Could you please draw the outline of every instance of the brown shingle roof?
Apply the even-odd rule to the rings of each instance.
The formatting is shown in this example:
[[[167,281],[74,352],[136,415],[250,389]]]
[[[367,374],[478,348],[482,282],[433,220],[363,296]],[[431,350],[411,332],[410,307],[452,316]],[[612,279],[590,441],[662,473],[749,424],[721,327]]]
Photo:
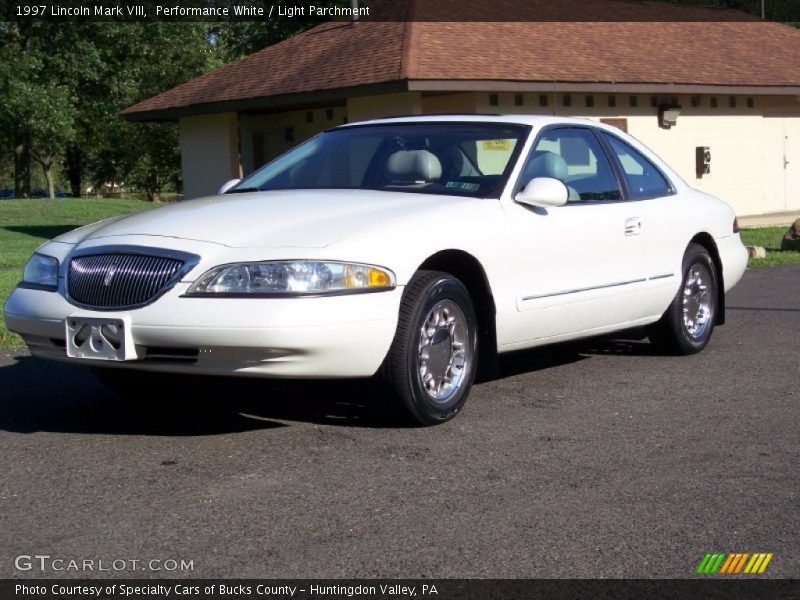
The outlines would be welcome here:
[[[516,23],[415,23],[413,29],[414,59],[407,75],[412,79],[463,79],[533,81],[700,84],[712,85],[784,86],[800,85],[800,31],[779,24],[762,22],[678,22],[640,23],[618,22]]]
[[[755,21],[743,13],[614,0],[602,0],[589,5],[583,0],[531,0],[527,3],[513,3],[518,14],[520,4],[542,18],[556,18],[553,5],[578,11],[583,19],[608,19],[602,22],[575,21],[487,22],[329,22],[206,74],[126,109],[123,113],[133,119],[174,118],[180,114],[236,109],[244,101],[256,106],[260,100],[280,98],[289,99],[301,94],[398,82],[435,80],[639,84],[684,84],[726,86],[769,86],[800,87],[800,30],[770,22]],[[396,0],[392,7],[399,17],[407,10],[443,10],[463,10],[472,0]],[[613,21],[632,15],[632,5],[638,18],[648,22]],[[488,5],[501,7],[511,0],[494,0]],[[652,22],[659,18],[694,20]],[[726,20],[701,21],[710,18]]]

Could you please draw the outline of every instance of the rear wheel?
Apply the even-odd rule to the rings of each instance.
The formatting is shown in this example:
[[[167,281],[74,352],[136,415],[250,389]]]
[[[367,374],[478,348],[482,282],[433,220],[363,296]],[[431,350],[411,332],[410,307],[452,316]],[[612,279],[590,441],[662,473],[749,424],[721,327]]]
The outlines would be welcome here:
[[[477,333],[475,309],[467,289],[459,280],[447,273],[432,271],[419,271],[406,287],[401,304],[397,331],[392,345],[380,371],[386,393],[395,411],[412,423],[426,425],[442,423],[456,416],[465,403],[474,380],[477,360]]]
[[[708,343],[713,332],[717,313],[718,275],[713,259],[704,247],[694,243],[689,245],[683,260],[683,275],[681,287],[667,310],[659,321],[648,328],[648,334],[652,343],[664,351],[677,354],[692,354],[701,351]]]

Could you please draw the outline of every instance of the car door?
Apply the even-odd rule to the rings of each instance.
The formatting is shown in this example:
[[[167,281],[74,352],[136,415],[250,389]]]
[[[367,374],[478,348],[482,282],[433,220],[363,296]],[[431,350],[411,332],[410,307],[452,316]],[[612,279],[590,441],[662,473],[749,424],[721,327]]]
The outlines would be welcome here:
[[[646,236],[645,261],[646,292],[640,305],[640,318],[660,315],[675,295],[681,276],[681,263],[688,233],[686,216],[692,209],[689,201],[677,195],[674,186],[666,175],[648,158],[631,144],[616,135],[603,131],[600,135],[619,167],[618,171],[623,179],[628,196],[640,209],[639,213],[647,224]]]
[[[544,129],[534,143],[515,188],[515,193],[534,177],[552,177],[562,180],[569,188],[569,199],[565,206],[550,208],[535,208],[516,203],[506,205],[515,264],[516,313],[515,326],[501,332],[501,343],[516,344],[562,336],[577,337],[582,333],[622,326],[636,317],[643,292],[645,244],[641,217],[637,204],[626,201],[619,179],[605,147],[590,126],[557,126]]]

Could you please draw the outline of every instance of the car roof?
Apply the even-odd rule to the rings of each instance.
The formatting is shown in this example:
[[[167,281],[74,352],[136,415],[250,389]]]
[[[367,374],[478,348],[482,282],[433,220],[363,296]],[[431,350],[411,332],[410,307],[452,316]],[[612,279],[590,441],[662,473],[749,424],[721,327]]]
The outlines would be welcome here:
[[[434,114],[414,115],[384,118],[354,122],[342,125],[336,129],[363,125],[425,122],[463,122],[517,124],[531,126],[559,123],[567,124],[600,125],[597,121],[589,119],[548,115],[496,114],[454,114]]]
[[[606,131],[622,139],[631,144],[639,151],[652,160],[676,182],[680,185],[687,186],[682,178],[654,152],[637,140],[611,124],[607,124],[595,119],[549,115],[497,114],[454,113],[450,114],[430,114],[402,116],[354,122],[341,125],[332,129],[338,129],[366,125],[431,122],[488,123],[512,124],[529,126],[535,129],[552,125],[566,125],[589,126]]]

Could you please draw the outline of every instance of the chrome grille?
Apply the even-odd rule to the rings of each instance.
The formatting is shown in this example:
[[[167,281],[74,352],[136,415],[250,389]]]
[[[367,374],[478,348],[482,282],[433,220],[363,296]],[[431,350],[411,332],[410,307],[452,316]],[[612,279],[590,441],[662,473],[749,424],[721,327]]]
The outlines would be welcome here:
[[[103,309],[128,308],[145,305],[156,297],[180,270],[185,262],[177,258],[121,253],[108,253],[76,257],[71,260],[68,278],[68,296],[76,303],[87,307]]]

